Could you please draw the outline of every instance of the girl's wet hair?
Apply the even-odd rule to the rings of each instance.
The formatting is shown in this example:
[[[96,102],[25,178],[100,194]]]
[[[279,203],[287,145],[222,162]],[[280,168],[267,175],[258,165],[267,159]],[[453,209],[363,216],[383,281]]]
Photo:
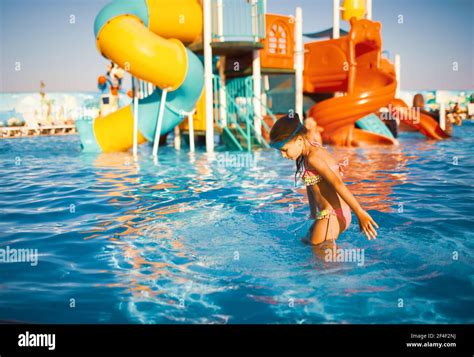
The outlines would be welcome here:
[[[295,114],[286,115],[278,119],[273,126],[270,132],[270,142],[274,143],[286,140],[291,135],[292,135],[301,123],[299,116],[295,112]],[[301,135],[306,135],[307,129],[303,126],[298,131],[294,137]]]
[[[299,116],[295,113],[296,114],[286,115],[278,119],[271,129],[270,134],[270,142],[273,143],[280,142],[288,139],[290,135],[294,134],[293,138],[297,138],[299,136],[306,136],[307,132],[308,132],[305,126],[302,126]],[[303,168],[303,162],[304,158],[302,154],[296,161],[295,184],[296,185],[297,176],[302,174]],[[296,129],[300,126],[299,130]]]

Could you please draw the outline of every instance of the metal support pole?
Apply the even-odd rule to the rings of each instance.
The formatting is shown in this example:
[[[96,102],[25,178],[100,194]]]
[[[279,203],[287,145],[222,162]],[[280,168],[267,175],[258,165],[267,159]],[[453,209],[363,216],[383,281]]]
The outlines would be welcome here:
[[[339,14],[340,8],[340,0],[333,0],[333,39],[338,39],[340,36],[340,12]]]
[[[304,59],[303,31],[303,16],[301,7],[297,7],[295,14],[295,57],[294,61],[295,71],[295,110],[302,120],[303,117],[303,81]]]
[[[138,147],[137,149],[138,143],[138,95],[137,90],[138,92],[138,86],[136,82],[138,80],[134,77],[132,77],[132,81],[133,101],[133,115],[134,119],[133,134],[133,146],[132,153],[135,160],[137,159],[138,153]]]
[[[157,120],[157,124],[153,146],[153,156],[156,158],[158,154],[159,141],[160,139],[162,124],[164,113],[167,94],[167,90],[163,88],[161,99],[158,116]]]
[[[217,34],[220,42],[224,42],[223,29],[224,25],[223,24],[223,0],[217,0],[217,20],[216,18],[217,26]]]
[[[366,0],[365,7],[366,5],[366,19],[371,20],[372,20],[372,0]]]
[[[262,96],[262,103],[265,105],[262,105],[262,117],[264,117],[268,114],[267,111],[268,101],[268,97],[267,93],[269,90],[270,89],[269,84],[269,77],[268,75],[264,75],[262,78],[263,85]]]
[[[440,122],[440,126],[442,130],[446,130],[446,115],[445,104],[446,103],[442,102],[440,104],[439,114]]]
[[[151,95],[153,93],[154,89],[155,89],[153,84],[152,83],[148,83],[148,95]]]
[[[262,108],[261,99],[261,73],[260,50],[254,50],[253,53],[252,71],[253,83],[253,98],[247,98],[248,101],[249,99],[254,100],[252,104],[254,109],[254,127],[255,131],[258,135],[257,136],[261,135],[261,106]]]
[[[211,0],[203,0],[203,15],[204,19],[203,39],[204,61],[205,98],[205,107],[206,129],[206,148],[207,152],[214,152],[214,133],[213,102],[212,67],[212,53],[211,42],[212,38],[211,25],[212,19],[211,4]]]
[[[227,108],[226,91],[225,82],[226,84],[225,67],[225,57],[220,57],[219,75],[222,85],[219,86],[219,96],[218,94],[219,100],[219,114],[220,122],[223,127],[227,126]]]
[[[181,148],[181,142],[180,129],[178,124],[174,129],[174,146],[176,150],[180,150]]]
[[[194,111],[188,114],[188,120],[189,138],[190,152],[194,152],[195,150],[194,131],[193,117]]]

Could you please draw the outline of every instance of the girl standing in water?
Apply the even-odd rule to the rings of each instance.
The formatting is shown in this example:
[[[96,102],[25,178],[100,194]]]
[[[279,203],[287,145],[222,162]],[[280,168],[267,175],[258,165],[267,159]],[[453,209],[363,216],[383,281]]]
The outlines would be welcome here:
[[[372,218],[360,205],[341,179],[341,168],[321,144],[311,138],[306,127],[301,123],[297,114],[292,116],[284,116],[275,123],[270,132],[270,145],[280,151],[283,157],[296,161],[296,171],[295,176],[300,175],[307,189],[308,197],[312,218],[315,220],[307,236],[308,242],[315,245],[328,241],[335,241],[342,232],[347,229],[351,221],[351,209],[358,218],[361,232],[364,232],[369,240],[376,238],[377,233],[374,227],[378,228],[377,224]]]

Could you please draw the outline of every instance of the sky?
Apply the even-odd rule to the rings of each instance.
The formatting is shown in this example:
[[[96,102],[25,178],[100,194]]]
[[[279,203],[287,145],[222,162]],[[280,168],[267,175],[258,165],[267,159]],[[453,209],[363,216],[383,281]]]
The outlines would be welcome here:
[[[45,82],[47,92],[97,91],[96,80],[98,76],[105,73],[108,61],[96,51],[93,27],[95,16],[109,0],[0,0],[0,92],[37,92],[41,80]],[[450,90],[474,90],[474,23],[472,19],[474,12],[474,0],[373,0],[373,19],[382,23],[383,48],[393,60],[395,54],[401,55],[401,90],[445,89]],[[332,0],[267,0],[267,12],[288,15],[294,14],[297,5],[303,8],[303,32],[316,32],[332,27]],[[343,21],[341,27],[348,30],[349,24]],[[129,86],[130,81],[126,80],[125,87]]]

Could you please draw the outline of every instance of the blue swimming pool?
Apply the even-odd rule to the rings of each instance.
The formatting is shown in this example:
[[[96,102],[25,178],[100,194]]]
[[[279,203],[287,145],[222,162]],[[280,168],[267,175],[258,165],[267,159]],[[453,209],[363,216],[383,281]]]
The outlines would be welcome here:
[[[168,147],[160,149],[160,161],[155,164],[149,157],[150,147],[142,147],[139,163],[134,163],[129,154],[85,154],[80,152],[78,136],[0,140],[0,249],[37,249],[38,261],[35,265],[30,261],[0,263],[0,320],[49,323],[473,323],[474,271],[473,267],[474,123],[465,123],[464,127],[455,127],[455,139],[441,142],[428,142],[415,133],[402,133],[400,148],[372,148],[338,149],[335,156],[349,161],[344,180],[381,227],[377,241],[368,241],[360,234],[356,222],[338,240],[337,249],[362,249],[364,261],[328,262],[320,252],[314,252],[300,241],[309,226],[308,213],[301,185],[294,187],[292,162],[279,159],[277,152],[261,151],[253,155],[198,152],[194,155]]]

